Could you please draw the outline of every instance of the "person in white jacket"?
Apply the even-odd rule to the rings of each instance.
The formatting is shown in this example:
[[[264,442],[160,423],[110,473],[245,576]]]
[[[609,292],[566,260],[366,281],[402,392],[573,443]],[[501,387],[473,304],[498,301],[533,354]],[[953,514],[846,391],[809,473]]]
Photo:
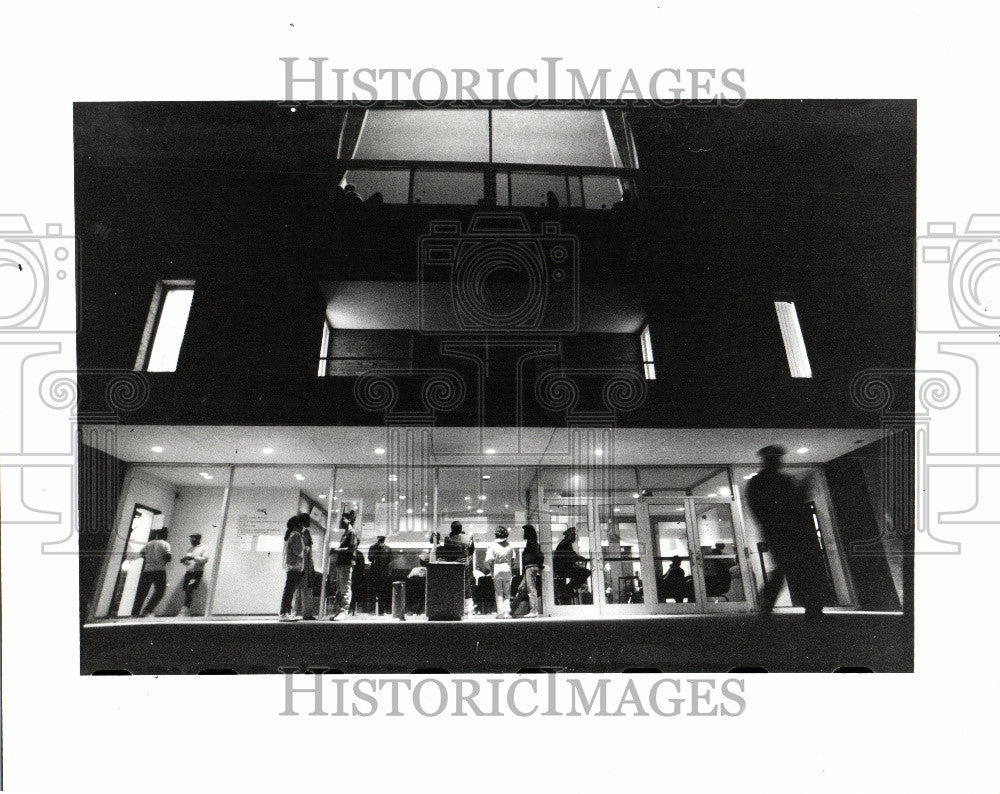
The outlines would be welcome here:
[[[510,544],[508,538],[509,533],[506,527],[500,526],[495,531],[496,540],[488,547],[485,562],[487,570],[492,572],[498,619],[511,618],[510,600],[511,582],[512,578],[513,548]]]
[[[180,611],[180,616],[189,616],[194,592],[200,586],[208,558],[208,549],[202,542],[202,536],[196,533],[189,536],[191,545],[186,553],[179,561],[187,567],[183,579],[182,588],[185,595],[184,605]]]

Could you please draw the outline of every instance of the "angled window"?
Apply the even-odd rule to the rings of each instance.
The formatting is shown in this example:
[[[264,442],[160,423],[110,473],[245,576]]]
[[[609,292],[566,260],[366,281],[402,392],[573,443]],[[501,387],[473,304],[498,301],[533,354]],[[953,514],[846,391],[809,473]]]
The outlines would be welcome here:
[[[791,376],[795,378],[812,378],[812,373],[806,348],[794,302],[786,301],[775,301],[775,307]]]
[[[640,333],[640,341],[644,373],[645,379],[650,380],[656,379],[656,375],[651,338],[650,328],[647,324]]]
[[[152,372],[171,372],[176,371],[180,351],[183,341],[193,298],[195,285],[193,281],[160,281],[156,286],[136,363],[136,369]]]
[[[626,116],[622,111],[577,108],[573,109],[368,109],[360,120],[346,115],[338,151],[346,169],[340,187],[351,185],[352,200],[379,200],[385,203],[409,203],[523,207],[532,206],[612,209],[634,198],[633,183],[637,170],[634,144]]]

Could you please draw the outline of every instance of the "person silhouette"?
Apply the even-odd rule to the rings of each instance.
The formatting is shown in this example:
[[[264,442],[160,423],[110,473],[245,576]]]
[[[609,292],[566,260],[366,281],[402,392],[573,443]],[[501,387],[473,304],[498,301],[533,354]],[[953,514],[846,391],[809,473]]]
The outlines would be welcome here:
[[[807,506],[806,490],[796,479],[780,471],[785,449],[778,445],[770,445],[758,451],[763,463],[762,469],[748,482],[747,495],[750,508],[758,523],[778,568],[769,576],[760,596],[760,607],[762,615],[769,615],[772,611],[783,581],[787,581],[793,603],[801,604],[810,618],[822,616],[826,579],[826,572],[813,521]]]

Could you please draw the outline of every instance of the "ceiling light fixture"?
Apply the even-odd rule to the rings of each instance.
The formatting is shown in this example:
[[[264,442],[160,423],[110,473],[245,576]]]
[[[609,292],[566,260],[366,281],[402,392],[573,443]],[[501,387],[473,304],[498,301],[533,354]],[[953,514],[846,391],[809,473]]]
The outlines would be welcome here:
[[[269,447],[265,447],[261,449],[262,453],[266,455],[270,455],[274,453],[276,449]]]
[[[301,473],[296,473],[295,475],[294,473],[294,478],[298,481],[304,481],[305,479],[304,475],[300,474]]]
[[[492,455],[496,454],[496,450],[493,448],[488,448],[484,450],[484,453],[488,455]]]
[[[374,451],[374,454],[379,455],[384,455],[386,452],[385,448],[380,447],[376,447]]]
[[[165,449],[161,446],[151,446],[151,451],[155,453],[162,453]]]
[[[797,453],[800,454],[805,454],[809,452],[809,448],[805,447],[801,447],[797,449]]]

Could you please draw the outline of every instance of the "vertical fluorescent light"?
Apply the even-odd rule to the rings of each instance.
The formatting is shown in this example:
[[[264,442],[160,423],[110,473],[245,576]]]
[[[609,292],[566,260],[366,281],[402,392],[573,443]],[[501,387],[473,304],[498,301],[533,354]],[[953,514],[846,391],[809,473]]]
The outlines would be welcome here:
[[[152,347],[146,369],[152,372],[171,372],[176,371],[178,359],[185,332],[194,292],[194,286],[168,286],[165,293],[154,336]]]
[[[317,376],[322,377],[327,376],[327,367],[328,363],[327,358],[329,349],[330,333],[330,326],[329,321],[324,321],[321,342],[320,358]]]
[[[647,380],[652,380],[656,379],[655,364],[654,365],[650,328],[648,324],[642,330],[640,338],[644,370],[644,375]]]
[[[812,378],[812,373],[794,302],[784,301],[775,301],[775,307],[791,376],[795,378]]]

